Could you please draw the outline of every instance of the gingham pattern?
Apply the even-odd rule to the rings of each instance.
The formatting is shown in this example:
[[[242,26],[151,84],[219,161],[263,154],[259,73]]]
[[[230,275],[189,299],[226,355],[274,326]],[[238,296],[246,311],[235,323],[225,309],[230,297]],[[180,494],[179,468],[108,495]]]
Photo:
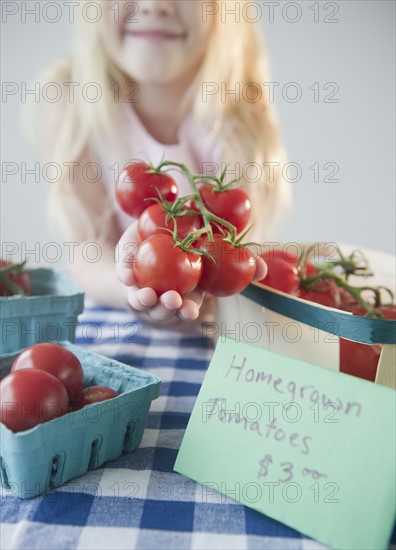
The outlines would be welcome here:
[[[0,545],[2,549],[127,549],[269,549],[274,550],[301,549],[305,550],[322,549],[326,547],[301,535],[292,529],[218,494],[208,494],[202,486],[183,476],[173,472],[173,467],[188,419],[213,351],[212,343],[200,335],[182,335],[164,330],[155,330],[138,322],[129,313],[98,308],[91,304],[81,317],[77,332],[76,344],[155,374],[162,380],[160,397],[152,403],[143,440],[139,449],[81,477],[43,496],[30,500],[21,500],[3,491],[1,498],[2,525]]]

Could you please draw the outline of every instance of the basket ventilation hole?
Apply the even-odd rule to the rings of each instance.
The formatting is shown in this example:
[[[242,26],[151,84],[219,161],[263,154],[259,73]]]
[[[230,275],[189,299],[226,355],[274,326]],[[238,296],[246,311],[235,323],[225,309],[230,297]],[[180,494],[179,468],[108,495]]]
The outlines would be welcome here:
[[[52,460],[51,467],[51,477],[54,477],[56,474],[58,470],[58,459],[56,455]]]
[[[0,477],[1,485],[6,489],[11,489],[11,487],[8,481],[8,477],[5,466],[4,461],[2,457],[0,457]]]
[[[99,451],[99,439],[96,439],[92,442],[91,447],[91,451],[88,469],[93,469],[97,467]]]
[[[64,453],[59,453],[53,456],[50,466],[50,472],[49,487],[55,487],[60,484],[60,479],[62,474],[64,461]]]
[[[131,422],[126,425],[126,432],[125,430],[123,449],[127,452],[131,450],[133,437],[135,430],[136,424],[135,422]]]

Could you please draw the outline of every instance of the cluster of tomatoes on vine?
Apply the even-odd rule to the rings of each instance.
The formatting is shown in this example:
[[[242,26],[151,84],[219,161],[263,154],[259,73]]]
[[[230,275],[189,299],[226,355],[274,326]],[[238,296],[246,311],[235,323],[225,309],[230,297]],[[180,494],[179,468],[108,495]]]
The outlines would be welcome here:
[[[116,185],[116,199],[123,210],[131,216],[138,219],[137,231],[141,244],[132,264],[135,280],[139,287],[152,287],[159,296],[169,290],[176,290],[182,297],[197,288],[215,296],[229,296],[240,292],[247,287],[255,275],[257,258],[248,248],[252,243],[241,243],[246,235],[251,212],[251,202],[245,190],[235,185],[237,181],[225,182],[225,171],[218,177],[191,174],[185,165],[164,160],[159,166],[155,168],[143,162],[132,162],[125,167]],[[167,172],[173,169],[179,169],[190,183],[191,195],[178,198],[177,182]]]
[[[0,296],[3,297],[18,295],[29,295],[31,292],[31,280],[29,272],[25,268],[25,262],[15,263],[6,260],[0,259]]]
[[[123,210],[138,220],[138,235],[142,242],[132,265],[138,287],[152,287],[159,295],[168,290],[176,290],[183,296],[197,287],[216,296],[227,296],[241,292],[253,279],[256,269],[257,258],[247,247],[254,244],[256,251],[260,245],[253,243],[242,244],[250,218],[251,203],[245,190],[235,185],[237,181],[225,182],[225,171],[219,177],[192,175],[186,166],[175,162],[165,161],[155,168],[143,162],[135,162],[127,164],[116,185],[116,197]],[[291,254],[280,249],[259,252],[268,267],[268,273],[261,283],[288,294],[325,306],[348,311],[354,314],[395,320],[396,308],[393,303],[383,305],[381,289],[368,286],[354,286],[349,283],[349,275],[370,276],[369,266],[364,256],[355,251],[346,258],[339,249],[336,261],[320,263],[311,261],[311,250],[307,248],[300,254]],[[380,345],[367,345],[340,338],[340,371],[374,381],[381,349]],[[168,169],[180,169],[190,183],[191,195],[177,199],[178,188]]]
[[[367,260],[360,251],[354,251],[346,257],[338,247],[332,260],[319,262],[312,261],[314,246],[304,248],[301,254],[292,253],[288,250],[282,249],[266,251],[262,255],[268,266],[268,274],[262,282],[266,285],[291,295],[325,306],[346,311],[355,315],[392,320],[396,320],[396,306],[393,302],[393,294],[389,289],[382,287],[373,287],[366,284],[357,286],[350,284],[349,280],[350,276],[365,278],[373,275]],[[382,345],[378,344],[371,345],[340,338],[340,371],[355,376],[371,381],[375,381]]]

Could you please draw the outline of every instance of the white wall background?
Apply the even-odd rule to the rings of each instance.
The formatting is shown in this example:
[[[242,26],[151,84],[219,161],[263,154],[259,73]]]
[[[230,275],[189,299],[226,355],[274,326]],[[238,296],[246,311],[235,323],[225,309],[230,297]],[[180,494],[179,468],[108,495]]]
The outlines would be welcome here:
[[[290,161],[299,164],[301,178],[293,184],[295,208],[293,216],[281,229],[278,236],[280,241],[317,241],[344,242],[395,253],[395,3],[391,1],[360,1],[316,2],[312,1],[286,2],[264,2],[258,0],[248,16],[252,18],[259,8],[272,64],[272,81],[280,83],[275,88],[275,100],[281,123]],[[23,165],[31,169],[37,160],[22,135],[19,123],[22,84],[36,79],[38,72],[54,60],[69,53],[71,46],[71,27],[66,6],[58,23],[45,21],[56,16],[47,2],[14,2],[2,1],[2,87],[14,82],[18,92],[14,95],[3,95],[1,104],[2,126],[1,237],[3,255],[7,250],[16,260],[34,248],[39,254],[26,254],[30,264],[45,263],[54,252],[44,246],[53,240],[48,231],[45,220],[45,199],[47,183],[42,178],[36,183],[34,175],[23,173]],[[294,81],[302,92],[301,99],[295,103],[288,100],[296,89],[288,85]],[[332,91],[336,103],[327,102]],[[14,167],[17,172],[14,176],[6,172]],[[294,178],[297,172],[290,170],[289,177]],[[33,15],[24,13],[25,8],[33,11]],[[317,173],[312,169],[316,162]]]

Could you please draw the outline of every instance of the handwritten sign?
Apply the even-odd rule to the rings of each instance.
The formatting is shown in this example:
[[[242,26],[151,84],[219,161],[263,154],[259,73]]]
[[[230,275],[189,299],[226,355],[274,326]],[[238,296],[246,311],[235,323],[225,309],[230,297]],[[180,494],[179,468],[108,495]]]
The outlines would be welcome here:
[[[248,344],[227,339],[219,341],[195,405],[175,465],[174,470],[203,484],[202,497],[204,503],[216,491],[227,495],[334,548],[353,549],[386,549],[395,519],[395,442],[396,392],[391,389],[294,359]]]

